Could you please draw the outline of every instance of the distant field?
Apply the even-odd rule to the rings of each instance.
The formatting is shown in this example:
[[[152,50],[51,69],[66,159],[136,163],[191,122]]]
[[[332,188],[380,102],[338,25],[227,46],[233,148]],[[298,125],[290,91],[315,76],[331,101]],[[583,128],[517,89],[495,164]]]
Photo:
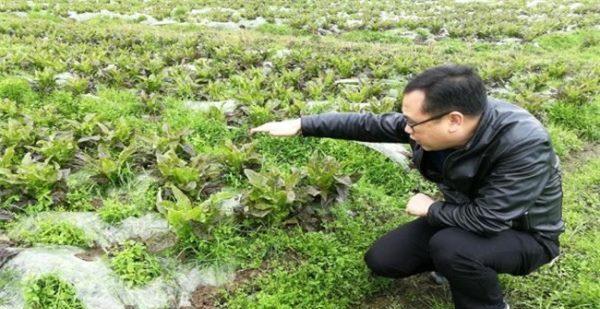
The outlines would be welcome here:
[[[0,2],[0,248],[80,250],[126,289],[131,300],[120,303],[152,308],[151,304],[132,303],[147,296],[138,291],[178,282],[171,299],[155,300],[164,307],[234,308],[452,308],[448,286],[433,286],[424,275],[399,282],[370,276],[361,256],[376,238],[411,218],[404,214],[405,201],[416,191],[437,194],[433,185],[374,150],[354,142],[326,139],[249,136],[248,130],[262,123],[329,111],[382,112],[399,111],[403,87],[412,76],[429,67],[451,62],[475,66],[492,95],[529,109],[547,128],[563,164],[565,233],[561,237],[562,253],[557,262],[525,277],[500,276],[508,300],[512,308],[600,308],[600,147],[600,8],[597,1],[313,1],[46,1]],[[86,282],[55,272],[50,276],[24,276],[0,253],[0,308],[26,304],[33,308],[94,306],[81,286]],[[224,283],[193,286],[189,294],[175,292],[185,285],[176,280],[180,265],[225,268],[232,277]],[[143,235],[146,228],[166,231],[158,240]]]

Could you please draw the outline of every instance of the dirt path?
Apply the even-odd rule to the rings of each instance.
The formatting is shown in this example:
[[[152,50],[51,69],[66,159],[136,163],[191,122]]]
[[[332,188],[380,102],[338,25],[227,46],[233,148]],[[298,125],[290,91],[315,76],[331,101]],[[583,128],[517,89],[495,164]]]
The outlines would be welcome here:
[[[571,155],[562,162],[561,161],[561,166],[564,174],[572,172],[585,163],[594,158],[600,157],[600,143],[587,143],[584,147],[584,149],[575,153]]]

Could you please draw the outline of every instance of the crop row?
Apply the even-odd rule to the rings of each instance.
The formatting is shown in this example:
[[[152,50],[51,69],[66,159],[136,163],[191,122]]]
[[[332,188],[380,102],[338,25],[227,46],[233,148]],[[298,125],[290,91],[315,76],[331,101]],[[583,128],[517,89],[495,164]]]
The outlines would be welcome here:
[[[186,0],[164,1],[139,1],[113,2],[100,4],[87,1],[74,1],[54,0],[48,1],[8,2],[0,5],[0,11],[23,12],[49,12],[57,16],[68,17],[74,13],[95,12],[106,10],[115,14],[141,14],[128,17],[138,22],[146,22],[150,19],[160,21],[193,23],[208,20],[214,22],[235,22],[261,19],[267,29],[286,32],[325,34],[335,34],[358,30],[379,31],[390,30],[426,32],[430,34],[448,36],[456,38],[474,38],[492,40],[512,37],[530,40],[549,32],[594,27],[597,23],[599,12],[593,1],[582,1],[575,3],[568,1],[547,3],[534,1],[526,6],[522,1],[483,2],[443,1],[429,1],[417,2],[401,0],[391,1],[360,1],[356,0],[300,2],[275,0],[269,1],[194,1]]]

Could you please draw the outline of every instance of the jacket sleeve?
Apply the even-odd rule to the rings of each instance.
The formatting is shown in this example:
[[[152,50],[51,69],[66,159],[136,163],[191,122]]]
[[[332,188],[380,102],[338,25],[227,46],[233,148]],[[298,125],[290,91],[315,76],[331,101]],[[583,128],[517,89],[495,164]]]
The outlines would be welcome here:
[[[400,113],[388,113],[377,115],[370,113],[327,113],[301,117],[301,132],[302,136],[324,137],[339,139],[373,142],[409,143],[409,136],[404,130],[406,123],[404,116]]]
[[[429,209],[427,217],[429,223],[434,226],[456,226],[481,235],[490,236],[512,227],[513,221],[523,215],[532,207],[544,188],[553,171],[552,164],[552,157],[554,153],[548,140],[520,142],[517,147],[512,147],[501,156],[485,182],[477,192],[477,197],[467,203],[460,205],[441,201],[435,202]]]

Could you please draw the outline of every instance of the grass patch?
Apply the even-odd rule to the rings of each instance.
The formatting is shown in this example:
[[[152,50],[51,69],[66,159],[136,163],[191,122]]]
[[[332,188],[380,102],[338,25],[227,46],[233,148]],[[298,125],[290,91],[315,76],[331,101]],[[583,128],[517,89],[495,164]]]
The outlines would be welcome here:
[[[550,135],[552,141],[553,147],[556,153],[561,159],[565,159],[567,155],[575,151],[579,151],[583,149],[583,142],[573,131],[569,130],[557,125],[550,124],[547,128]]]
[[[260,155],[264,157],[265,161],[274,163],[278,165],[291,167],[292,166],[301,166],[307,163],[314,148],[319,144],[318,140],[302,138],[301,137],[283,138],[278,138],[265,135],[253,137],[256,142],[256,150]]]
[[[117,200],[113,199],[108,199],[103,202],[103,207],[99,209],[98,213],[101,219],[106,222],[112,224],[120,222],[128,217],[137,216],[141,215],[141,211],[133,204],[123,203]]]
[[[340,39],[351,41],[365,42],[376,43],[382,43],[405,44],[413,43],[413,39],[401,36],[396,33],[392,32],[386,32],[363,30],[356,30],[340,34]]]
[[[597,50],[600,45],[600,31],[595,31],[579,31],[572,33],[557,33],[545,35],[540,37],[536,40],[540,46],[546,49],[554,51],[560,51],[587,48],[593,48]]]
[[[295,29],[287,25],[280,25],[268,23],[266,23],[256,28],[257,31],[265,33],[280,35],[306,35],[307,33],[297,29]]]
[[[549,116],[552,121],[575,131],[579,135],[589,140],[594,141],[600,140],[600,99],[597,99],[590,103],[580,106],[560,102],[550,108],[549,112]]]
[[[21,78],[13,77],[9,77],[0,80],[0,99],[8,99],[13,101],[19,104],[30,104],[34,102],[36,98],[36,94],[32,89],[27,80]]]
[[[139,96],[130,91],[106,88],[98,91],[97,96],[85,95],[80,97],[79,104],[79,109],[80,113],[94,113],[100,116],[100,120],[116,120],[122,117],[131,116],[139,116],[142,110],[143,106],[139,99]]]
[[[212,147],[215,145],[223,144],[226,140],[231,139],[233,134],[222,115],[207,114],[199,112],[188,110],[180,106],[169,106],[164,113],[164,122],[170,126],[173,131],[179,131],[186,130],[190,132],[188,140],[196,149],[203,149]]]
[[[267,308],[271,307],[304,308],[342,308],[354,303],[366,293],[375,288],[378,284],[369,278],[359,251],[342,245],[333,234],[316,233],[306,233],[291,241],[290,248],[295,253],[307,258],[299,262],[292,259],[277,266],[266,275],[249,285],[245,291],[229,299],[227,303],[228,308]]]
[[[364,183],[353,187],[352,201],[337,205],[333,209],[336,219],[328,224],[324,231],[308,232],[293,228],[283,232],[267,231],[259,235],[262,244],[268,244],[271,254],[265,255],[265,261],[269,268],[263,275],[232,292],[224,292],[223,300],[229,308],[257,308],[274,307],[297,308],[344,308],[359,304],[364,297],[386,289],[392,280],[371,277],[362,257],[367,248],[375,239],[408,219],[398,207],[404,200],[396,201],[371,185]]]
[[[600,236],[598,218],[600,214],[600,193],[597,189],[600,184],[600,159],[593,158],[565,176],[564,185],[564,207],[563,214],[566,225],[566,231],[561,236],[561,256],[553,266],[545,266],[525,277],[502,276],[501,281],[506,288],[509,302],[513,306],[517,308],[596,308],[600,307],[600,286],[596,283],[600,275],[600,250],[596,242]]]

